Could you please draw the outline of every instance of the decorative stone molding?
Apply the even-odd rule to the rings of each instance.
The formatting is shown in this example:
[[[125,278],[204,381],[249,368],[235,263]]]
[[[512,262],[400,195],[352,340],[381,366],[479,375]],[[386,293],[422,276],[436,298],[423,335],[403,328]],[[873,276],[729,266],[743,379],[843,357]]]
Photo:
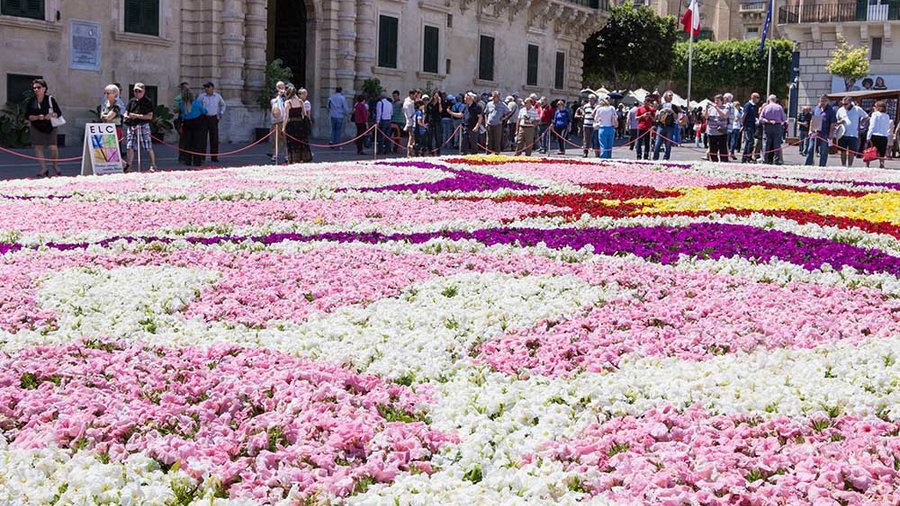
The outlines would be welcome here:
[[[59,23],[50,21],[16,17],[12,16],[0,16],[0,26],[33,30],[38,30],[47,32],[58,33],[62,32],[62,25]]]
[[[169,47],[174,44],[174,40],[161,38],[156,36],[124,32],[116,30],[112,32],[113,39],[118,42],[125,42],[143,45],[148,45],[164,47]]]

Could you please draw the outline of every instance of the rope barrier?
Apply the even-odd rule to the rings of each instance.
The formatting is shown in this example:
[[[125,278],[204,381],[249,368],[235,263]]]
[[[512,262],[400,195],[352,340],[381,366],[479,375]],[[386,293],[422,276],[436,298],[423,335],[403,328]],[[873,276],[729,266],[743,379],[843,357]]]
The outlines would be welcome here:
[[[371,126],[361,134],[344,142],[336,144],[315,144],[292,136],[286,132],[281,132],[284,136],[299,143],[308,145],[309,147],[328,148],[332,148],[341,147],[353,143],[369,134],[372,130],[377,129],[377,124]]]
[[[251,144],[238,149],[223,153],[216,154],[217,157],[225,157],[245,151],[259,144],[270,137],[274,132],[274,130],[270,130],[267,134]],[[150,136],[153,140],[162,145],[183,153],[198,156],[207,156],[212,154],[204,152],[202,153],[180,148],[177,146],[169,144],[154,136]]]
[[[653,130],[647,130],[642,134],[638,136],[626,143],[619,146],[613,146],[612,148],[607,148],[596,150],[589,147],[588,150],[592,150],[598,153],[601,152],[612,151],[614,148],[619,147],[620,148],[627,147],[638,142],[643,137],[650,134]],[[573,147],[580,149],[584,149],[584,146],[577,144],[562,136],[558,132],[551,128],[547,131],[551,131],[559,138],[564,140],[565,142]],[[592,137],[596,132],[596,130],[592,135]]]
[[[545,132],[536,138],[531,144],[526,146],[522,148],[522,151],[533,150],[535,146],[539,145],[542,140],[550,133],[549,127]],[[502,152],[496,152],[476,142],[475,144],[480,148],[485,150],[486,153],[491,154],[499,154]],[[514,153],[519,151],[517,149],[513,149]]]
[[[78,161],[82,160],[82,156],[67,158],[47,158],[37,157],[20,153],[6,148],[0,147],[0,151],[8,153],[21,158],[36,161],[63,162],[63,163],[68,162]]]

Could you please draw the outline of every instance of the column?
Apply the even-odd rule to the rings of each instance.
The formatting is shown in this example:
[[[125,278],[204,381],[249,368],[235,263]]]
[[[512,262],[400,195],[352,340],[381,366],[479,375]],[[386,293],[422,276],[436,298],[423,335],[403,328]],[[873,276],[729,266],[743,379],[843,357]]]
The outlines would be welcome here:
[[[222,33],[221,37],[222,51],[222,57],[220,62],[221,74],[221,83],[217,85],[223,96],[234,97],[239,97],[243,94],[244,81],[242,76],[245,62],[243,46],[245,42],[244,30],[245,14],[244,0],[225,0],[222,15]]]
[[[356,49],[356,32],[355,28],[357,19],[356,12],[356,0],[340,0],[337,16],[338,20],[337,49],[337,65],[336,74],[337,85],[342,87],[345,94],[353,94],[354,90]]]
[[[375,64],[376,30],[374,0],[357,0],[356,43],[356,55],[355,68],[356,74],[355,83],[357,91],[362,89],[362,83],[366,80],[372,77],[372,68]]]
[[[245,81],[243,89],[242,102],[249,105],[256,105],[257,97],[265,85],[266,51],[267,40],[266,35],[267,14],[266,9],[266,0],[247,0],[245,23],[246,40],[244,46],[244,56],[245,62],[243,68]]]

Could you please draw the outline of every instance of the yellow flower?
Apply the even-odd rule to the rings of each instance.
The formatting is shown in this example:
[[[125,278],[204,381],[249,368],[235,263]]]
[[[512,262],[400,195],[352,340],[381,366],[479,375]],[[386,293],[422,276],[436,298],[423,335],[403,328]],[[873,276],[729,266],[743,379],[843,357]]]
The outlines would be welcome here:
[[[732,189],[709,189],[701,187],[680,188],[681,194],[670,198],[654,199],[635,199],[625,202],[643,206],[638,212],[642,213],[699,212],[710,212],[728,210],[773,211],[786,211],[791,210],[811,212],[823,215],[894,224],[900,224],[900,194],[894,191],[871,193],[859,197],[845,196],[835,196],[782,189],[772,189],[759,186],[753,186],[748,188]]]

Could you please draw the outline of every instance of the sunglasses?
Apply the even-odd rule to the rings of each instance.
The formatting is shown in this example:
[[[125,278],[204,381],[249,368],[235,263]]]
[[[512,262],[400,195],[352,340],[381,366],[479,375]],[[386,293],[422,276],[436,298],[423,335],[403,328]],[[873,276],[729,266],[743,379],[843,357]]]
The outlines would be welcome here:
[[[35,90],[43,89],[43,87],[41,86],[33,86],[32,89]]]
[[[136,89],[132,91],[136,94],[140,93],[144,93],[144,90]]]

